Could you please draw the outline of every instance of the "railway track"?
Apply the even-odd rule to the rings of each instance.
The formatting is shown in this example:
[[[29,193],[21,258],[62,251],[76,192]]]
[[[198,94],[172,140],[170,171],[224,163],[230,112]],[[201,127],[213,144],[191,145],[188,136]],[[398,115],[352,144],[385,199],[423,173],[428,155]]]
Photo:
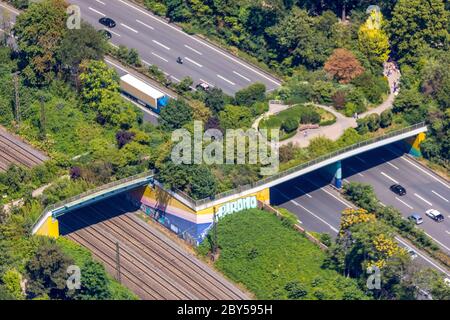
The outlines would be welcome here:
[[[41,164],[48,159],[46,156],[31,147],[18,139],[9,133],[4,129],[0,127],[0,171],[5,171],[12,164],[18,164],[30,168],[35,166]]]
[[[165,235],[147,224],[132,213],[126,213],[128,209],[123,207],[123,200],[111,199],[106,202],[100,203],[66,215],[61,221],[62,230],[75,230],[66,236],[91,250],[96,258],[103,262],[109,273],[117,274],[116,243],[120,243],[120,269],[125,271],[121,281],[143,299],[228,299],[248,299],[248,297],[230,282],[195,257],[187,253]],[[110,213],[118,210],[125,213],[121,215],[115,215],[111,218]]]

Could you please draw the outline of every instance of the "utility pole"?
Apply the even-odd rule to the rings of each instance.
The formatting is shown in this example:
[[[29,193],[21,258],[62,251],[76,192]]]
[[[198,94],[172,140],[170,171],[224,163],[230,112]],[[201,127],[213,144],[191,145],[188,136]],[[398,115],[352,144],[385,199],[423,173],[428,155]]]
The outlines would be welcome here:
[[[217,252],[218,248],[217,231],[217,222],[216,207],[213,207],[213,242],[212,255],[212,259],[214,262]]]
[[[46,136],[46,124],[45,105],[45,100],[44,96],[41,96],[40,99],[40,122],[39,126],[40,132],[40,136],[41,140],[45,140]]]
[[[118,241],[116,243],[116,262],[117,280],[120,284],[121,282],[121,277],[120,260],[120,245]]]
[[[14,86],[15,92],[15,119],[18,126],[20,122],[20,105],[19,86],[19,76],[18,78],[19,72],[15,72],[13,75]]]

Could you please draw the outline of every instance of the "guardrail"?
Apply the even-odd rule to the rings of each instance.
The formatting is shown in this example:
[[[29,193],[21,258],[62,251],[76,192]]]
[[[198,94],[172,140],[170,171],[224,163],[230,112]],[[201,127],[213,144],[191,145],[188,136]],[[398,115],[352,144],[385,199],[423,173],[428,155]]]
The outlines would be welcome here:
[[[425,122],[421,122],[405,128],[393,131],[382,136],[366,140],[319,157],[315,159],[288,169],[279,173],[255,182],[218,194],[213,197],[200,200],[195,200],[182,193],[180,195],[190,202],[192,206],[196,207],[207,203],[216,200],[238,193],[260,186],[286,176],[290,174],[316,164],[345,153],[379,141],[383,140],[412,131],[425,126]]]
[[[58,202],[54,204],[50,205],[45,208],[43,212],[44,214],[47,212],[52,211],[56,209],[64,206],[70,203],[99,192],[128,182],[153,175],[153,171],[148,171],[119,180],[108,183],[74,196]]]

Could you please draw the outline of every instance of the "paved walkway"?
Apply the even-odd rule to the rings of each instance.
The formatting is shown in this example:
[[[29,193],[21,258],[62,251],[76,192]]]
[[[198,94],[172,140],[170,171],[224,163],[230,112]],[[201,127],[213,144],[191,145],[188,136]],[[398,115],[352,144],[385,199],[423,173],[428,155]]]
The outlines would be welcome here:
[[[303,131],[298,131],[296,135],[279,143],[280,146],[292,143],[300,147],[307,147],[312,139],[322,136],[335,141],[349,128],[357,128],[357,121],[352,117],[348,117],[336,111],[333,107],[315,104],[314,105],[323,109],[331,113],[336,116],[336,122],[333,124],[328,126],[324,126],[317,129],[310,129]],[[384,102],[375,108],[372,109],[359,115],[360,119],[372,114],[380,114],[384,111],[392,107],[395,97],[400,89],[394,90],[394,86],[398,84],[401,76],[399,71],[395,68],[393,63],[386,63],[384,69],[384,74],[388,79],[390,90],[390,94]],[[254,123],[252,127],[257,129],[261,120],[288,108],[290,106],[282,105],[271,105],[268,112],[259,117]]]

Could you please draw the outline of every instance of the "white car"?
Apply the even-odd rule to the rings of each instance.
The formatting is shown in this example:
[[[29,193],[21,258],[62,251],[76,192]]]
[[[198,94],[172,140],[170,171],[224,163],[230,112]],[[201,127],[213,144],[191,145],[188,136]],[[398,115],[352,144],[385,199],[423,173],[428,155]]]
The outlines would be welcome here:
[[[407,248],[407,251],[411,258],[411,260],[414,260],[418,256],[416,252],[411,248]]]
[[[445,278],[444,281],[445,284],[450,287],[450,278]]]
[[[442,222],[444,220],[444,216],[437,210],[433,209],[430,209],[426,211],[426,215],[437,222]]]

